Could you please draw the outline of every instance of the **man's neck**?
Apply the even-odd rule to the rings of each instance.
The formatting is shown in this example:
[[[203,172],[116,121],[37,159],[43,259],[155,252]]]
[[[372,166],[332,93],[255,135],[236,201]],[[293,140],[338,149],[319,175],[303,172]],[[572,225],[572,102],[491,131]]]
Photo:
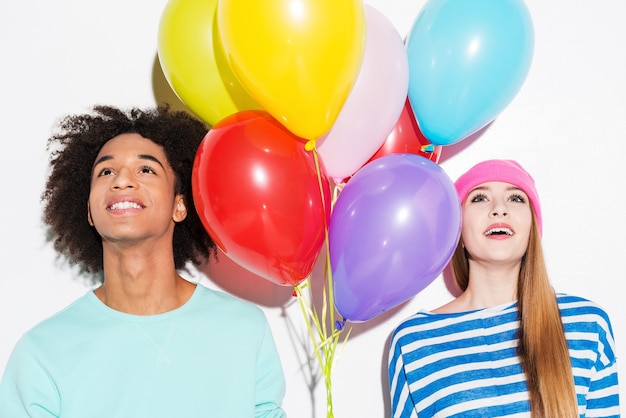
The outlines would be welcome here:
[[[167,256],[160,256],[151,252],[137,250],[133,251],[126,250],[122,252],[110,251],[104,251],[104,281],[102,286],[95,290],[96,296],[104,303],[111,308],[122,312],[140,315],[150,315],[170,311],[183,305],[191,296],[196,286],[184,279],[177,273],[171,253]]]

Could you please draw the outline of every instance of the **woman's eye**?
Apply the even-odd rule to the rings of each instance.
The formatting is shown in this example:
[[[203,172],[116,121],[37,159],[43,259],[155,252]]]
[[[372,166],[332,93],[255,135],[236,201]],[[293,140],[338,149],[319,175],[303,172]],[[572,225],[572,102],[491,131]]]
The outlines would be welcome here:
[[[486,195],[482,194],[477,194],[472,197],[471,202],[482,202],[487,200],[487,199]]]
[[[509,197],[510,201],[520,203],[525,203],[526,200],[525,199],[522,195],[516,194]]]
[[[146,167],[142,167],[141,172],[145,174],[153,174],[155,173],[153,169],[149,167],[145,166]]]

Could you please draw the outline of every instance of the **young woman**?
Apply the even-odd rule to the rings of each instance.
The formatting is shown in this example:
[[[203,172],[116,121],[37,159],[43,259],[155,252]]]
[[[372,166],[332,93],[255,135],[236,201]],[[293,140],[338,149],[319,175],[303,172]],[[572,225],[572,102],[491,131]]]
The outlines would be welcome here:
[[[393,417],[483,417],[520,416],[559,418],[588,417],[619,417],[619,392],[613,333],[608,316],[599,306],[583,298],[555,293],[548,279],[541,246],[542,226],[541,207],[533,178],[513,160],[489,160],[477,164],[459,178],[455,184],[463,212],[461,238],[452,260],[455,279],[462,292],[460,296],[432,312],[421,311],[401,323],[393,333],[389,358],[389,379]]]
[[[108,106],[97,106],[91,114],[69,116],[61,121],[59,132],[49,140],[52,170],[43,195],[45,223],[50,227],[56,250],[101,281],[100,285],[57,314],[39,323],[24,335],[13,350],[0,385],[0,417],[59,417],[63,418],[108,417],[256,417],[277,418],[285,416],[281,407],[285,386],[282,368],[270,329],[262,310],[250,303],[187,281],[180,275],[188,262],[200,263],[215,252],[215,245],[203,228],[192,199],[192,168],[197,148],[207,131],[205,125],[183,112],[171,112],[167,108],[122,110]]]

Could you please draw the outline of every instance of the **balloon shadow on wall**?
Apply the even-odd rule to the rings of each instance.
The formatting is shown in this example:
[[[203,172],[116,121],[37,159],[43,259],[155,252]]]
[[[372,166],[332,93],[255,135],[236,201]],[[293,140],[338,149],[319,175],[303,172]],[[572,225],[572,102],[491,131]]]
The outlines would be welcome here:
[[[383,397],[383,401],[384,409],[385,413],[384,418],[391,418],[391,403],[389,385],[388,363],[389,359],[389,350],[387,349],[383,351],[383,357],[381,363],[381,389]],[[393,331],[389,333],[389,334],[385,341],[385,347],[390,347]]]
[[[210,260],[204,263],[199,270],[212,282],[225,291],[242,299],[249,301],[258,305],[270,308],[283,307],[292,297],[293,289],[290,287],[277,285],[253,273],[237,264],[222,252],[218,250],[218,261]]]
[[[382,357],[380,365],[380,374],[381,390],[385,414],[383,418],[391,418],[391,403],[389,387],[389,376],[388,372],[389,352],[388,348],[390,348],[392,336],[396,326],[399,325],[399,321],[397,324],[391,324],[391,330],[386,338]],[[451,262],[444,269],[441,276],[447,289],[454,298],[458,297],[461,293],[461,292],[456,285],[453,275]],[[393,309],[395,310],[401,308],[398,307]],[[402,306],[409,302],[405,302]],[[388,312],[394,312],[392,310]]]
[[[178,111],[183,111],[195,116],[195,117],[199,117],[185,105],[176,94],[169,84],[165,76],[159,60],[158,55],[155,55],[152,68],[152,87],[154,99],[157,105],[169,105],[171,110]]]
[[[438,163],[441,164],[446,161],[452,158],[456,155],[460,153],[469,147],[483,135],[489,128],[492,125],[493,121],[491,121],[483,127],[472,134],[465,138],[460,141],[450,145],[446,145],[442,148],[439,159]]]
[[[392,323],[390,320],[409,303],[410,303],[413,298],[409,298],[408,300],[382,313],[371,319],[364,322],[346,322],[345,328],[351,327],[352,329],[349,339],[351,340],[366,332],[384,324],[387,327],[394,327],[398,323]]]

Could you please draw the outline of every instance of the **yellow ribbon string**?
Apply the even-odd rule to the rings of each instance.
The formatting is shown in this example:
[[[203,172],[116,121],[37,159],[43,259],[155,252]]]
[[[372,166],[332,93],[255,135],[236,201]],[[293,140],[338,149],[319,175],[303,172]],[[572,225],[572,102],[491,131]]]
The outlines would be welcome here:
[[[314,347],[314,354],[320,366],[324,379],[327,403],[326,418],[334,418],[332,396],[332,368],[336,358],[336,351],[341,333],[343,329],[343,321],[340,325],[335,322],[334,295],[332,272],[330,260],[328,225],[326,221],[326,205],[323,180],[315,141],[310,140],[305,145],[305,150],[313,152],[324,215],[324,221],[326,256],[324,282],[322,297],[321,319],[314,304],[304,296],[304,289],[311,288],[311,276],[294,287],[295,294],[297,298],[306,323],[308,332]],[[331,211],[338,195],[335,190],[331,204]],[[351,328],[343,341],[344,346],[350,334]],[[328,332],[327,323],[332,327],[332,332]]]

